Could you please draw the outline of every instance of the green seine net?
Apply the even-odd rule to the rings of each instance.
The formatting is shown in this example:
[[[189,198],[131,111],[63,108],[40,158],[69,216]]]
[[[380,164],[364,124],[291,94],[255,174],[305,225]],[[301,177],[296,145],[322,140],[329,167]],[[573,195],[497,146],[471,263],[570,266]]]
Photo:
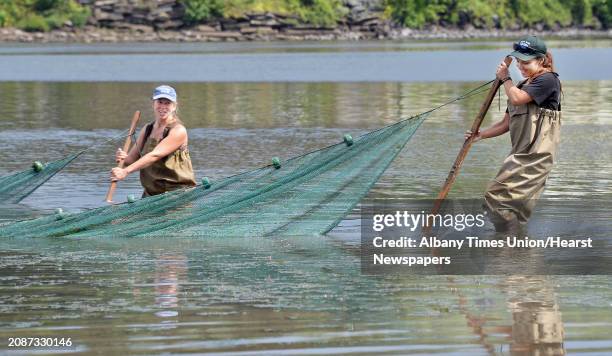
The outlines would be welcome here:
[[[350,146],[346,141],[281,162],[279,169],[271,165],[217,181],[212,181],[207,190],[202,186],[145,198],[134,202],[98,208],[75,214],[62,213],[31,220],[8,224],[0,227],[0,237],[58,237],[62,236],[81,237],[142,237],[165,236],[189,237],[268,236],[309,235],[324,234],[336,226],[346,214],[352,210],[369,190],[409,140],[428,114],[422,114],[366,134],[351,141]]]
[[[43,164],[35,161],[31,169],[3,177],[0,177],[0,200],[4,203],[18,203],[51,178],[71,162],[83,153],[79,152],[59,160],[50,162]]]

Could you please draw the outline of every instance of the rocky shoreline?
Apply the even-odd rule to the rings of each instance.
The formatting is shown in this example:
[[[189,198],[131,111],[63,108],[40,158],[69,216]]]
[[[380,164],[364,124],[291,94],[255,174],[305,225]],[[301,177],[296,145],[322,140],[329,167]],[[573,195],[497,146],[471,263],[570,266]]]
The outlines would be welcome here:
[[[302,27],[281,31],[268,28],[244,28],[240,30],[219,30],[207,25],[202,25],[187,29],[177,30],[156,30],[151,27],[136,25],[136,27],[122,28],[104,28],[89,26],[82,28],[68,28],[44,32],[28,32],[13,28],[0,28],[0,42],[5,43],[119,43],[142,42],[226,42],[249,41],[321,41],[342,40],[346,41],[371,40],[460,40],[483,39],[510,39],[522,36],[526,33],[533,33],[546,38],[561,38],[566,39],[589,38],[612,39],[612,30],[568,29],[553,31],[539,30],[496,30],[434,28],[426,30],[399,29],[388,26],[374,31],[366,31],[342,28],[328,29]]]
[[[560,28],[550,29],[540,26],[527,30],[516,23],[510,30],[480,29],[466,23],[459,27],[434,26],[423,30],[403,28],[384,17],[384,0],[341,0],[348,12],[340,21],[329,27],[323,27],[305,23],[298,16],[266,12],[260,13],[246,13],[238,17],[211,19],[202,24],[193,25],[185,22],[185,8],[179,0],[158,0],[154,2],[141,2],[129,0],[78,0],[82,5],[90,7],[91,13],[86,25],[80,29],[68,21],[61,28],[48,32],[28,32],[14,28],[0,28],[0,42],[9,43],[15,42],[30,43],[99,43],[156,42],[221,42],[244,41],[363,40],[394,40],[398,39],[429,40],[453,40],[515,38],[528,33],[536,33],[544,37],[571,38],[612,38],[612,30],[580,28]]]

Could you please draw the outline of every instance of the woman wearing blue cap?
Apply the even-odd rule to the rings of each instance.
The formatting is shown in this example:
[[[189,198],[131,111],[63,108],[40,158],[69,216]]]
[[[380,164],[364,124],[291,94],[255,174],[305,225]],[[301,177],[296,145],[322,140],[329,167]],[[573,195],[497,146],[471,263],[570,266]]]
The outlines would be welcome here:
[[[135,146],[127,153],[119,148],[116,154],[116,161],[123,160],[125,168],[116,167],[111,170],[111,179],[115,181],[124,179],[130,173],[140,170],[140,181],[144,188],[143,197],[160,194],[169,191],[196,185],[195,178],[188,149],[188,137],[186,129],[176,114],[178,104],[175,88],[165,85],[155,88],[152,96],[155,121],[146,125],[139,135]]]
[[[502,120],[488,128],[477,133],[474,141],[498,136],[509,131],[512,145],[512,149],[494,180],[490,183],[485,194],[485,204],[497,229],[504,230],[527,222],[538,198],[544,190],[546,181],[557,157],[557,150],[560,138],[561,112],[560,98],[561,84],[554,68],[552,55],[543,41],[535,36],[527,36],[514,44],[514,51],[509,55],[516,58],[518,68],[525,79],[515,86],[508,73],[508,68],[504,62],[499,65],[496,72],[497,78],[501,80],[508,99],[508,108]],[[468,131],[467,136],[473,134]]]

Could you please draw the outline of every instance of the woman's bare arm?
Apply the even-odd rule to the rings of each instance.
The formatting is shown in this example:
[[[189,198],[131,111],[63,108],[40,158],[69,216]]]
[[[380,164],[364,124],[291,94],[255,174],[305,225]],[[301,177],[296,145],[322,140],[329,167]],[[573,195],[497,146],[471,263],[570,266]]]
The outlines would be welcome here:
[[[125,168],[116,167],[111,170],[111,180],[115,181],[118,180],[123,180],[127,175],[131,173],[147,167],[151,165],[155,162],[167,156],[178,149],[187,142],[187,133],[185,127],[181,126],[177,126],[170,131],[169,135],[165,138],[151,151],[138,159]]]
[[[499,136],[509,131],[509,114],[505,112],[503,119],[494,124],[488,128],[482,130],[477,133],[472,142],[476,142],[482,139],[490,138]],[[465,134],[466,140],[474,134],[469,130]]]
[[[504,89],[509,100],[511,104],[516,105],[523,105],[533,101],[530,95],[525,91],[514,86],[514,85],[510,79],[504,83]]]
[[[505,112],[503,119],[490,127],[481,131],[480,134],[481,139],[496,137],[501,135],[509,131],[509,114]]]
[[[511,80],[506,80],[503,84],[504,89],[507,96],[511,104],[516,105],[521,105],[529,103],[533,100],[529,94],[525,91],[521,89],[517,88]],[[504,80],[509,77],[509,72],[508,67],[503,60],[498,66],[496,73],[496,77],[500,80]]]

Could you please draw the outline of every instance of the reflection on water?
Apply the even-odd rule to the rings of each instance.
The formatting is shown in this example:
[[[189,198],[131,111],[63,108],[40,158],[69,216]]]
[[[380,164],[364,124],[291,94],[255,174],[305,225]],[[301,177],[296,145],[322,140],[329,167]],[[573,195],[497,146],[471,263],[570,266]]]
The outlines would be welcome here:
[[[39,241],[34,252],[28,241],[4,241],[1,265],[3,280],[1,298],[0,336],[18,335],[23,336],[50,335],[73,338],[76,344],[106,354],[110,352],[241,352],[250,351],[261,354],[320,353],[412,354],[440,352],[468,354],[494,354],[502,352],[520,355],[589,351],[604,353],[612,351],[609,340],[611,289],[608,277],[485,277],[404,276],[370,277],[359,275],[359,260],[332,238],[308,238],[274,239],[153,240]]]
[[[180,100],[179,114],[189,127],[228,128],[317,127],[372,128],[394,122],[400,117],[411,116],[435,107],[476,87],[483,82],[448,82],[444,83],[181,83],[176,85]],[[90,130],[124,129],[128,126],[131,115],[137,109],[143,111],[143,120],[151,120],[152,112],[149,98],[153,85],[140,83],[75,83],[1,82],[0,137],[3,141],[9,136],[35,135],[38,129],[58,128],[60,132],[40,132],[38,140],[51,140],[58,135],[71,137],[74,145],[81,139],[85,139],[84,146],[104,132],[97,133]],[[568,81],[563,83],[564,125],[589,124],[608,125],[612,123],[612,81]],[[434,113],[433,124],[470,123],[480,107],[483,96],[479,95]],[[488,120],[501,115],[497,97],[493,103]],[[505,109],[505,95],[499,98],[500,109]]]
[[[0,45],[0,59],[4,66],[13,70],[0,72],[0,80],[23,81],[120,81],[147,82],[167,81],[190,82],[379,82],[402,82],[413,81],[433,82],[487,80],[494,74],[495,65],[482,65],[488,63],[497,63],[509,53],[513,39],[501,42],[433,42],[409,41],[298,43],[217,43],[113,44],[88,44]],[[595,41],[549,41],[549,47],[555,55],[555,65],[566,80],[611,80],[612,76],[607,60],[612,52],[610,40]]]
[[[156,273],[155,280],[155,294],[156,292],[155,304],[163,310],[155,313],[156,316],[163,317],[170,317],[178,315],[179,300],[178,296],[180,291],[179,284],[184,277],[187,270],[187,262],[185,256],[168,254],[163,254],[156,259],[155,266]]]
[[[479,303],[486,303],[486,299],[472,300],[460,289],[454,277],[448,279],[451,287],[457,296],[459,311],[465,318],[474,335],[478,336],[479,343],[491,354],[508,352],[512,355],[566,355],[564,343],[565,334],[559,306],[551,280],[545,277],[515,275],[501,279],[498,286],[504,295],[507,310],[511,314],[511,318],[506,322],[482,313],[474,308]],[[503,345],[496,347],[496,340],[501,337],[509,341],[509,346]]]
[[[459,276],[454,277],[410,275],[375,277],[361,275],[356,242],[360,224],[353,213],[328,237],[252,239],[248,238],[198,240],[130,239],[76,240],[72,239],[0,240],[0,337],[23,336],[72,337],[79,350],[104,354],[202,352],[237,354],[430,354],[434,353],[538,355],[612,352],[609,330],[612,326],[612,285],[608,276],[553,276],[549,277]],[[480,83],[186,83],[178,85],[181,102],[180,115],[189,128],[190,149],[198,177],[218,178],[267,164],[272,156],[290,157],[339,141],[346,132],[354,136],[426,110],[474,87]],[[133,110],[142,109],[151,118],[148,97],[152,85],[139,83],[4,83],[0,83],[0,175],[29,167],[34,160],[53,160],[87,146],[96,146],[20,204],[0,211],[4,219],[44,214],[59,206],[70,212],[102,205],[115,148],[104,141],[127,127]],[[544,196],[564,201],[587,196],[604,199],[612,196],[612,143],[608,140],[612,126],[612,82],[608,81],[564,82],[565,99],[560,163],[553,172]],[[370,193],[374,197],[433,198],[445,178],[482,98],[477,97],[440,109],[427,120]],[[494,176],[510,147],[507,136],[475,144],[450,196],[474,198],[482,195],[485,183]],[[141,191],[136,177],[132,177],[115,192],[117,199]],[[495,102],[487,122],[502,115]]]
[[[511,276],[503,282],[509,297],[509,308],[512,314],[512,343],[509,350],[514,354],[539,355],[556,355],[565,354],[563,343],[564,339],[564,330],[558,303],[554,295],[554,289],[549,280],[533,277]]]

